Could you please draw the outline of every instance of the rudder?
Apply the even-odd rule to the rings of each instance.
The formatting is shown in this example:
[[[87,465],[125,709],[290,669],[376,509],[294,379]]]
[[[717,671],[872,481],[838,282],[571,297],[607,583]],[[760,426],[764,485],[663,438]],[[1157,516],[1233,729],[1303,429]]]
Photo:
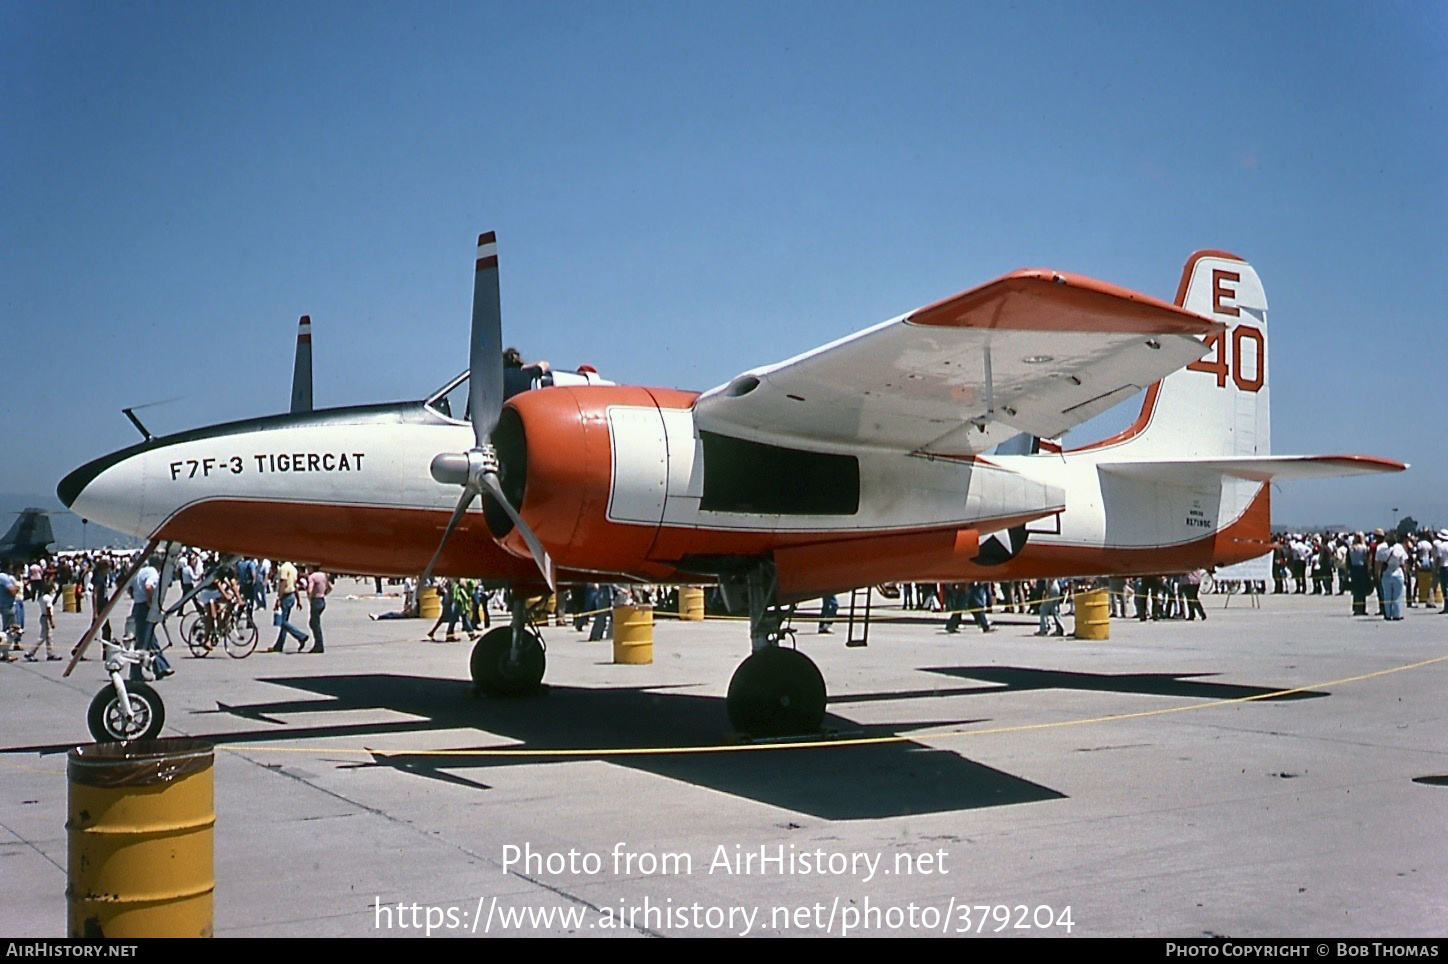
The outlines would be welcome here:
[[[1208,355],[1148,388],[1140,418],[1114,453],[1119,457],[1156,459],[1270,455],[1271,447],[1266,314],[1267,300],[1260,279],[1251,265],[1237,256],[1217,251],[1199,251],[1191,256],[1184,267],[1175,304],[1228,326],[1225,332],[1207,337]]]

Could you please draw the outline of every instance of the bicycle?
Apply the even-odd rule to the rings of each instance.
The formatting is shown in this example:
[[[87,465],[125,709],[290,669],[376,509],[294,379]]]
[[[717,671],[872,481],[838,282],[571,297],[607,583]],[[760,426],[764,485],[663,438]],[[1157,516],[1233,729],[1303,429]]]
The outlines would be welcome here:
[[[259,637],[259,630],[253,621],[248,618],[249,614],[230,602],[219,601],[215,626],[209,613],[203,614],[188,626],[183,623],[183,634],[194,656],[203,657],[209,655],[219,644],[231,658],[244,659],[256,649]]]

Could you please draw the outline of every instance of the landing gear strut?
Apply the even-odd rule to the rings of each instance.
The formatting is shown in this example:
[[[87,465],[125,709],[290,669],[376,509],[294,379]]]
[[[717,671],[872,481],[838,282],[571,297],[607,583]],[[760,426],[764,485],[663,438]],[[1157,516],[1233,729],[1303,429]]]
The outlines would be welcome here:
[[[781,638],[793,633],[783,625],[792,613],[793,607],[781,607],[777,601],[777,584],[772,563],[765,563],[749,572],[747,581],[752,653],[736,670],[730,682],[726,703],[731,724],[738,731],[754,736],[782,736],[808,734],[820,731],[827,699],[824,679],[813,661],[796,649],[781,647]]]
[[[474,646],[470,660],[470,673],[477,691],[488,696],[512,696],[528,694],[538,689],[546,669],[546,657],[541,637],[529,622],[526,602],[520,598],[513,598],[510,626],[496,628],[484,634]]]

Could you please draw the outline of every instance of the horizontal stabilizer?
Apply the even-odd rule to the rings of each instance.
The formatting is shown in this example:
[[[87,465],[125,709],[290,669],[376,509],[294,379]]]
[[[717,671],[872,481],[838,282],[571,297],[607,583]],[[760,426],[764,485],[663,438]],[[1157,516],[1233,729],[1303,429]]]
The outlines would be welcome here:
[[[1247,456],[1146,461],[1101,462],[1098,467],[1103,471],[1134,479],[1172,484],[1193,484],[1224,476],[1262,482],[1277,480],[1312,479],[1403,471],[1407,464],[1388,459],[1358,455],[1281,456]]]

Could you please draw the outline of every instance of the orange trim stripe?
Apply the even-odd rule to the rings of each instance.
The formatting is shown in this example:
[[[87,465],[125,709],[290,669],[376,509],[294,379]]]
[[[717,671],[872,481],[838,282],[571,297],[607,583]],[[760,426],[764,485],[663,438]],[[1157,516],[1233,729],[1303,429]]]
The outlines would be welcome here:
[[[917,325],[992,329],[1202,335],[1224,330],[1224,326],[1157,299],[1086,277],[1033,269],[1014,273],[912,313],[906,320]]]

